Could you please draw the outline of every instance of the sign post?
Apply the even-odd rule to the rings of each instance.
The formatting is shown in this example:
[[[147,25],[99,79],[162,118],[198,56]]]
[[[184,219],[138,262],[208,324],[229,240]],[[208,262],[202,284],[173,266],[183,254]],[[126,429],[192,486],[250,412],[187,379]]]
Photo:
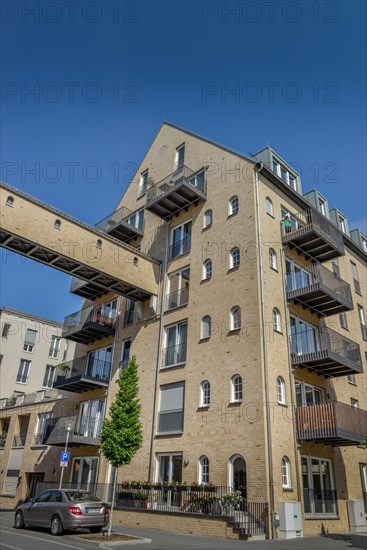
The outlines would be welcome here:
[[[59,489],[63,488],[62,487],[62,484],[64,472],[65,468],[68,466],[69,462],[70,454],[67,450],[70,434],[71,431],[74,425],[74,421],[67,421],[66,423],[65,421],[66,437],[65,448],[60,457],[60,462],[61,472],[59,485]]]

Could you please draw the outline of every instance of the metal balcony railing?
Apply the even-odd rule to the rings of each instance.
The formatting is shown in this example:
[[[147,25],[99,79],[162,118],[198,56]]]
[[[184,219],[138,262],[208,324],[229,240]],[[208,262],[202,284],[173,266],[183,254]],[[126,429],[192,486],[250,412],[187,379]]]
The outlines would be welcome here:
[[[304,503],[304,511],[305,517],[334,516],[337,514],[337,494],[335,490],[310,489],[306,488],[303,489]]]
[[[90,306],[74,313],[65,318],[63,328],[62,337],[66,338],[70,338],[74,335],[88,326],[94,324],[93,328],[96,333],[100,332],[103,333],[114,328],[116,317],[116,311],[112,310],[108,307],[100,305],[98,306]],[[100,327],[100,331],[98,330],[98,326]]]
[[[126,207],[123,206],[96,224],[95,227],[109,234],[117,225],[124,224],[128,224],[133,230],[137,230],[139,232],[143,232],[144,228],[144,223],[145,221],[143,216],[137,214],[138,211],[132,211]]]
[[[324,261],[344,254],[344,243],[342,233],[324,216],[312,208],[308,208],[290,217],[291,225],[289,226],[282,222],[282,228],[283,242],[295,246],[307,255],[315,258],[320,261]]]
[[[25,433],[21,433],[17,435],[14,435],[13,442],[13,447],[24,447],[25,445],[27,434]]]
[[[334,401],[329,402],[305,405],[296,408],[296,421],[297,439],[302,440],[322,441],[324,444],[339,445],[358,445],[366,437],[367,423],[367,411],[342,403]]]
[[[1,435],[0,438],[0,449],[6,448],[5,447],[7,437],[3,435]]]
[[[46,438],[45,433],[37,433],[34,435],[33,444],[34,447],[39,446],[44,446],[46,443]]]
[[[287,281],[287,299],[291,299],[303,302],[311,308],[325,315],[339,312],[348,309],[353,309],[353,300],[350,285],[321,264],[316,263],[309,266],[296,269],[291,273],[287,273],[286,283]]]
[[[187,343],[186,341],[181,343],[174,346],[166,347],[168,348],[163,349],[163,366],[166,367],[186,362]]]
[[[72,426],[69,437],[69,445],[86,444],[99,444],[99,437],[102,426],[102,417],[88,417],[84,416],[80,417],[76,416],[67,416],[54,418],[47,421],[45,432],[45,439],[47,444],[59,445],[65,443],[66,439],[67,431],[66,427],[68,424]]]
[[[183,431],[184,412],[183,409],[177,409],[175,410],[163,411],[158,413],[158,434],[169,434],[182,433]]]
[[[59,378],[66,379],[83,376],[97,380],[109,381],[111,368],[111,363],[97,359],[91,360],[87,355],[61,364],[56,367],[55,380]]]
[[[196,173],[186,166],[185,165],[180,167],[174,172],[147,190],[147,204],[158,198],[159,196],[168,192],[178,185],[184,183],[198,190],[202,193],[206,194],[206,183],[204,177],[198,177],[198,173]]]
[[[166,299],[166,310],[170,310],[187,304],[188,303],[189,295],[189,287],[185,287],[177,291],[167,294]]]
[[[320,327],[319,331],[315,330],[310,330],[298,331],[291,334],[292,358],[292,363],[310,363],[327,358],[344,363],[348,363],[353,365],[358,372],[363,372],[360,349],[360,345],[333,330],[328,327]]]
[[[183,239],[169,246],[169,259],[173,259],[181,255],[190,251],[191,249],[191,236],[188,236]]]

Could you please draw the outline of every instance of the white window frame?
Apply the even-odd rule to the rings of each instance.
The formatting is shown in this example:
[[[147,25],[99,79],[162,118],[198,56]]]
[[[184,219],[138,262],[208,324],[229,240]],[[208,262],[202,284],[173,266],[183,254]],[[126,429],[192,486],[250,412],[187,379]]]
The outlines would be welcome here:
[[[203,263],[203,267],[202,280],[208,280],[212,278],[212,270],[213,272],[212,264],[212,260],[209,258],[207,258]]]
[[[187,319],[165,326],[164,329],[164,347],[163,345],[164,350],[168,350],[168,335],[169,329],[176,328],[175,333],[175,343],[172,347],[177,347],[182,344],[186,343],[186,351],[185,355],[187,358],[187,349],[188,337],[185,341],[181,341],[181,331],[179,330],[179,326],[186,325],[186,335],[188,335],[188,323]],[[187,359],[178,363],[170,363],[169,365],[165,365],[163,359],[161,367],[162,369],[171,367],[175,365],[187,363],[186,362]]]
[[[169,259],[172,260],[184,254],[189,252],[191,250],[192,228],[193,224],[192,223],[192,219],[190,219],[170,229],[170,251],[171,251]],[[180,243],[180,249],[178,254],[172,257],[172,252],[174,244],[174,232],[179,229],[181,230],[181,238],[176,244]],[[184,233],[184,227],[190,224],[190,236],[182,237]],[[190,240],[189,247],[185,251],[184,248],[183,242],[188,240]]]
[[[269,262],[270,268],[276,271],[277,271],[277,255],[274,249],[273,248],[269,248]]]
[[[55,379],[56,366],[51,365],[47,364],[45,370],[42,387],[47,389],[51,389],[53,387],[54,377]],[[47,376],[47,383],[45,384],[47,370],[49,370],[49,372]]]
[[[301,389],[301,404],[297,404],[297,406],[303,406],[314,405],[326,402],[325,393],[325,389],[323,388],[299,379],[295,379],[295,387],[298,385]],[[312,394],[312,403],[307,403],[306,396],[306,388],[310,389]],[[320,401],[315,398],[315,395],[320,395]]]
[[[292,319],[294,321],[295,331],[297,335],[297,351],[293,352],[293,348],[291,352],[296,353],[299,355],[302,355],[311,351],[308,348],[307,350],[301,349],[302,347],[300,344],[300,335],[299,328],[300,322],[307,327],[307,332],[313,331],[315,338],[315,352],[320,351],[320,338],[319,329],[317,326],[310,323],[304,319],[296,315],[291,314],[290,316],[291,324],[290,322],[291,343],[293,347],[292,323]]]
[[[233,195],[229,200],[229,216],[233,216],[239,213],[239,200],[238,195]]]
[[[138,198],[139,198],[145,195],[147,191],[148,186],[149,170],[150,169],[148,169],[141,172],[140,177],[138,192]]]
[[[266,197],[265,201],[266,207],[266,213],[272,217],[274,217],[274,214],[273,203],[270,197]]]
[[[281,316],[280,310],[278,308],[274,307],[272,311],[273,326],[273,330],[276,332],[282,333]]]
[[[284,378],[282,376],[278,376],[276,380],[277,396],[277,400],[279,404],[285,405],[286,403],[286,391]]]
[[[201,339],[207,339],[211,338],[212,334],[212,324],[211,317],[210,315],[206,315],[202,318],[201,327]]]
[[[319,463],[319,467],[321,461],[328,462],[329,466],[331,491],[335,490],[334,480],[333,475],[333,460],[323,457],[319,457],[311,455],[307,455],[301,454],[301,461],[306,458],[307,465],[308,489],[312,490],[314,489],[312,471],[312,460],[317,460]],[[317,513],[312,510],[314,502],[311,505],[311,513],[305,513],[306,517],[311,517],[315,518],[320,517],[332,517],[336,516],[336,506],[333,513]],[[323,477],[319,475],[322,487],[321,490],[324,490],[323,481]]]
[[[32,363],[30,360],[26,359],[21,359],[20,362],[16,378],[16,383],[19,384],[26,385],[28,381]],[[24,382],[21,380],[24,376],[24,375],[25,370],[26,372],[26,379]],[[17,379],[20,378],[20,380]]]
[[[236,374],[232,376],[231,381],[231,403],[239,403],[243,401],[243,381],[242,377],[238,374]]]
[[[208,407],[210,406],[211,394],[211,386],[209,380],[205,380],[201,382],[200,387],[200,407]]]
[[[230,269],[235,269],[239,267],[240,265],[240,249],[239,247],[235,247],[231,249],[230,254]]]
[[[285,489],[290,489],[292,488],[291,479],[291,466],[289,458],[287,456],[283,456],[281,460],[281,470],[282,488]]]
[[[210,465],[208,457],[206,455],[202,455],[199,459],[198,464],[198,483],[201,484],[209,484],[210,478]]]
[[[98,478],[99,468],[99,457],[97,456],[75,456],[72,460],[72,464],[70,472],[70,476],[69,481],[72,482],[74,469],[75,467],[75,462],[80,459],[80,469],[78,475],[78,479],[77,484],[81,484],[81,478],[83,470],[83,463],[85,459],[94,459],[98,462],[97,463],[95,471],[95,480],[91,482],[90,476],[89,478],[86,482],[87,488],[87,490],[90,484],[94,484]]]
[[[237,305],[236,305],[231,308],[230,313],[230,329],[231,331],[240,330],[242,325],[242,320],[241,307]],[[235,310],[238,310],[238,313],[235,313]]]
[[[61,337],[54,335],[51,338],[50,349],[49,347],[48,357],[50,358],[57,359],[60,351],[61,345]]]
[[[346,222],[345,218],[341,215],[338,216],[339,220],[339,223],[341,231],[345,234],[346,234]]]
[[[339,316],[340,327],[346,329],[347,331],[348,327],[348,323],[347,319],[346,312],[341,312],[340,311]]]
[[[325,200],[318,197],[318,202],[319,210],[322,215],[326,216],[326,202]]]
[[[213,213],[212,209],[209,209],[204,212],[203,221],[203,229],[205,229],[211,227],[213,222]]]
[[[347,380],[349,384],[356,385],[356,380],[355,375],[354,373],[347,375]]]
[[[175,164],[174,166],[175,170],[178,170],[182,168],[185,164],[185,156],[186,152],[185,147],[185,143],[183,143],[175,149]],[[184,150],[182,151],[184,151],[182,160],[180,161],[179,159],[180,155],[180,151]]]

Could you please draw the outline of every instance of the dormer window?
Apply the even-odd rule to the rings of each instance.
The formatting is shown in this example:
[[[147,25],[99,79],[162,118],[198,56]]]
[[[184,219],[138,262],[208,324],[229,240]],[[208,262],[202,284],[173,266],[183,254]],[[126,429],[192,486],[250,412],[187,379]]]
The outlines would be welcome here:
[[[345,219],[341,216],[339,214],[339,223],[341,231],[345,234],[346,234],[346,226]]]

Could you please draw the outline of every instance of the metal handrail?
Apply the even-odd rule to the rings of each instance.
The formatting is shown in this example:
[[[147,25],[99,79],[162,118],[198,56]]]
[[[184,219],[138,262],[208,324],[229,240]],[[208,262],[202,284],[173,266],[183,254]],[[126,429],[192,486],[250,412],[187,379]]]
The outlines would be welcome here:
[[[183,183],[188,184],[205,194],[206,192],[206,185],[205,176],[200,185],[199,185],[196,179],[197,175],[202,172],[202,169],[196,172],[184,165],[157,183],[147,189],[146,196],[146,202],[147,204],[157,199],[161,195],[165,194],[175,186]]]
[[[144,229],[144,218],[138,218],[140,224],[136,225],[130,221],[129,221],[140,209],[133,211],[124,206],[123,206],[118,209],[98,222],[95,226],[97,228],[104,232],[108,233],[116,225],[122,223],[126,223],[137,229],[141,231]]]
[[[289,232],[282,222],[282,233],[285,238],[300,230],[308,226],[313,226],[315,227],[328,237],[328,239],[333,241],[336,246],[341,250],[344,250],[344,243],[342,234],[328,219],[311,207],[309,207],[295,214],[290,214],[291,227]]]
[[[187,348],[187,342],[185,341],[173,346],[168,347],[163,349],[163,366],[169,366],[186,362]]]
[[[170,310],[180,306],[185,305],[188,303],[189,295],[189,287],[186,287],[171,293],[167,294],[166,299],[166,310]]]
[[[108,380],[110,379],[111,363],[109,362],[100,360],[96,358],[91,362],[88,356],[83,356],[61,364],[56,366],[55,380],[56,382],[58,377],[72,378],[76,376],[85,376],[96,379]]]
[[[103,325],[113,327],[118,312],[113,312],[102,305],[97,306],[90,306],[71,314],[65,318],[62,336],[65,337],[66,334],[70,334],[77,331],[85,324],[90,322],[99,323]]]
[[[172,259],[177,257],[191,250],[191,236],[188,236],[183,239],[169,246],[169,259]]]

